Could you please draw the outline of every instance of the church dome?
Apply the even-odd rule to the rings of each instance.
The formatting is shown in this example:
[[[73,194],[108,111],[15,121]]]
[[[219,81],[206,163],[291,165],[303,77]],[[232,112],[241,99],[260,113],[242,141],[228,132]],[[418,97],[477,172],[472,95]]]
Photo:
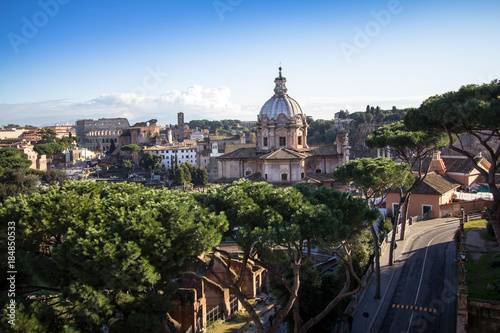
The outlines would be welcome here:
[[[277,119],[278,115],[282,113],[291,121],[295,116],[303,114],[300,106],[293,98],[289,97],[287,93],[286,82],[286,78],[282,77],[282,69],[280,66],[279,71],[279,77],[276,78],[275,81],[276,86],[274,90],[275,94],[264,104],[260,111],[258,118],[259,120],[265,115],[269,119]]]

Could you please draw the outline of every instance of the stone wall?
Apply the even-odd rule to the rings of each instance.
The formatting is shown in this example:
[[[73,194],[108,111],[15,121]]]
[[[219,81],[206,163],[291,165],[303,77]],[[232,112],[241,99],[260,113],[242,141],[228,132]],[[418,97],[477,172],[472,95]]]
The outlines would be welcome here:
[[[350,150],[350,158],[352,159],[368,157],[377,157],[377,149],[371,149],[366,146],[365,141],[368,135],[372,133],[376,129],[382,126],[386,125],[386,123],[376,123],[372,124],[364,123],[365,124],[351,125],[349,127],[349,143],[351,147]]]
[[[81,143],[91,150],[95,150],[97,147],[99,141],[100,141],[105,150],[109,150],[111,139],[118,147],[118,140],[123,131],[129,128],[130,124],[126,118],[103,118],[96,120],[88,119],[76,121],[76,135],[82,139]]]
[[[468,332],[500,332],[500,302],[489,301],[485,300],[471,298],[469,297],[467,302],[468,318]]]
[[[475,201],[459,202],[455,202],[448,204],[441,205],[440,207],[441,214],[440,212],[441,217],[452,216],[459,216],[461,213],[461,208],[463,207],[466,214],[473,212],[481,211],[485,208],[491,208],[494,201],[480,200]]]

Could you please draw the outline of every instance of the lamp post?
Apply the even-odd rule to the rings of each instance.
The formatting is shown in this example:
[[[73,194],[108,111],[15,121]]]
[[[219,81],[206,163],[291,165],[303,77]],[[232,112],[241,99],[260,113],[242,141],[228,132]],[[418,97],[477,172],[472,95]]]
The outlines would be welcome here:
[[[462,205],[461,209],[460,222],[460,226],[461,234],[465,233],[464,232],[464,209]]]
[[[466,261],[467,263],[466,253],[465,251],[461,251],[460,253],[461,269],[460,268],[461,276],[461,280],[460,282],[462,291],[467,289],[467,270]]]
[[[461,209],[460,222],[460,252],[459,256],[460,262],[460,289],[464,291],[468,290],[467,289],[467,269],[466,264],[467,260],[466,255],[466,246],[464,229],[465,217],[464,211],[464,207],[462,205]]]

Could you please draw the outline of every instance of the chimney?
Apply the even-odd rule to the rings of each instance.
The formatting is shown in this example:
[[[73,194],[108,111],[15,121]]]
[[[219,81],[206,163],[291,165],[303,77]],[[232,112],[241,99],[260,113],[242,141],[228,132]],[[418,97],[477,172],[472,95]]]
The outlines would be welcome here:
[[[441,175],[445,175],[446,168],[443,161],[440,156],[441,152],[439,151],[437,151],[433,153],[433,156],[431,161],[430,166],[428,171],[430,172],[434,171],[439,174]]]

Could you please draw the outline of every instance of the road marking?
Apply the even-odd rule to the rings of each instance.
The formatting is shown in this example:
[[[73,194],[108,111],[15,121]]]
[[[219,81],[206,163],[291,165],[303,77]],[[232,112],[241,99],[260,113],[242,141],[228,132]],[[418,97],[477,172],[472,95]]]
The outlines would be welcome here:
[[[411,310],[416,311],[420,311],[433,313],[437,313],[437,309],[430,308],[426,307],[410,305],[392,304],[392,308],[401,309]]]
[[[430,240],[426,247],[426,251],[424,256],[424,260],[422,266],[422,270],[418,288],[417,291],[414,303],[416,305],[418,299],[419,293],[421,286],[422,281],[424,272],[425,270],[425,265],[429,246],[434,239],[442,235],[443,234],[439,234]],[[413,316],[415,312],[412,312],[410,319],[408,328],[407,333],[410,331]]]
[[[430,230],[434,230],[439,229],[446,228],[450,225],[447,223],[458,223],[460,219],[456,218],[452,218],[445,221],[442,219],[436,223],[436,221],[432,221],[426,224],[421,224],[423,225],[422,230],[417,231],[412,228],[408,228],[407,230],[409,237],[404,240],[404,247],[400,257],[404,257],[406,253],[406,248],[410,246],[417,237]],[[382,307],[378,306],[376,311],[367,329],[367,332],[370,332],[378,318],[379,313]],[[388,286],[390,286],[392,283],[396,274],[397,270],[402,267],[394,267],[397,268],[393,270]],[[390,287],[386,287],[381,302],[384,303],[389,292]],[[395,264],[394,266],[401,266],[405,263],[408,258],[405,258],[402,263]],[[373,276],[370,278],[370,281]],[[412,233],[415,232],[415,234]]]

